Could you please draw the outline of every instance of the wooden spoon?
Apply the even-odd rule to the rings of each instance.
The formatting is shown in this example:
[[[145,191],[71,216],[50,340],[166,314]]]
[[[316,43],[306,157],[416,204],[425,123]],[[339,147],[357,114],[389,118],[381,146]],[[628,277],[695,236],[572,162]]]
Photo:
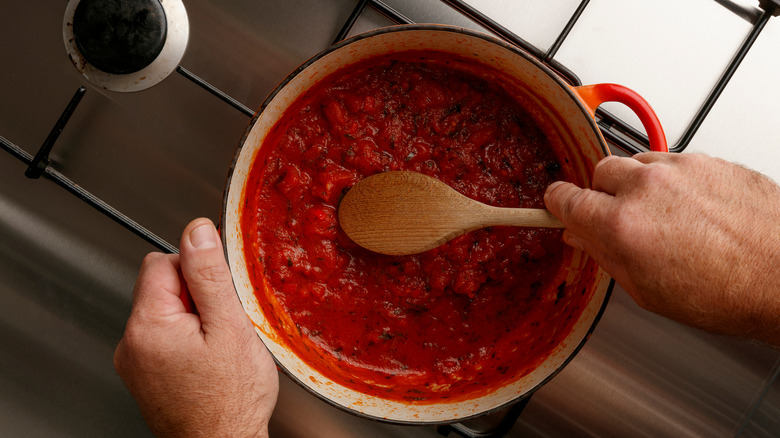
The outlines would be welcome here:
[[[365,248],[382,254],[395,255],[413,254],[426,251],[445,243],[467,232],[490,226],[556,227],[561,229],[564,225],[545,209],[515,208],[503,208],[486,205],[462,195],[447,185],[434,178],[415,172],[392,171],[374,175],[360,181],[349,190],[340,203],[338,214],[341,227],[352,240]]]

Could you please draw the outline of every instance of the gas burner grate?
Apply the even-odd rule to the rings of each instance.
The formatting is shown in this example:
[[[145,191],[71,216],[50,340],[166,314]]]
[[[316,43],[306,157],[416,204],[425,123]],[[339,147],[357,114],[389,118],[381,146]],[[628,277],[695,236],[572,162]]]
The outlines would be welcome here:
[[[163,252],[172,253],[179,252],[177,248],[86,190],[49,165],[49,155],[59,136],[85,94],[86,88],[82,86],[77,90],[43,144],[34,156],[0,135],[0,147],[28,166],[25,175],[31,178],[45,177]],[[687,147],[769,20],[780,13],[780,0],[759,0],[757,7],[749,8],[728,0],[714,0],[752,25],[751,29],[684,132],[678,143],[670,148],[670,152],[681,152]],[[574,87],[582,84],[576,74],[555,59],[556,54],[589,4],[589,0],[582,0],[548,50],[542,50],[507,29],[462,0],[438,0],[441,4],[451,8],[498,37],[527,51],[560,75]],[[647,136],[605,110],[598,109],[596,113],[599,125],[605,138],[626,153],[633,154],[648,150]],[[530,398],[526,398],[506,409],[488,431],[475,430],[465,424],[442,425],[437,429],[441,435],[456,433],[465,437],[503,437],[513,426]],[[380,0],[360,0],[332,43],[338,42],[346,38],[368,6],[391,21],[400,24],[414,24],[411,20]],[[255,111],[213,86],[182,66],[178,66],[175,71],[248,117],[254,117]]]
[[[34,156],[0,135],[0,147],[27,165],[25,174],[28,178],[35,179],[44,176],[75,196],[160,250],[167,253],[178,253],[177,248],[159,237],[135,221],[71,180],[49,165],[49,155],[57,139],[86,92],[86,88],[82,86],[77,90],[43,144]]]
[[[48,155],[85,92],[87,88],[81,87],[76,93],[48,137],[34,157],[0,135],[0,147],[29,166],[26,175],[31,178],[45,176],[99,211],[164,252],[178,252],[175,247],[87,191],[60,173],[48,166]],[[780,14],[780,0],[760,0],[759,8],[748,9],[729,0],[715,0],[739,16],[752,24],[752,29],[688,126],[679,142],[671,148],[671,152],[681,152],[686,148],[765,26],[770,18]],[[572,85],[581,85],[579,78],[570,70],[555,59],[555,55],[590,2],[585,0],[580,3],[550,48],[544,52],[461,0],[438,0],[444,4],[501,38],[526,50],[559,74]],[[603,109],[598,109],[596,113],[599,119],[598,123],[605,138],[627,153],[633,154],[647,150],[647,136]],[[333,42],[344,40],[367,6],[394,22],[400,24],[413,24],[411,20],[379,0],[360,0]],[[254,115],[254,111],[183,67],[178,65],[177,72],[250,118]]]

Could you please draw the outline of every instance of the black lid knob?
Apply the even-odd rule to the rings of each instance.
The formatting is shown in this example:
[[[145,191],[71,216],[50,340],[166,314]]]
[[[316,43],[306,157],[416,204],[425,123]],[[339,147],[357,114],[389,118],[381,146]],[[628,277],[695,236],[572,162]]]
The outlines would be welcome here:
[[[73,31],[76,44],[83,57],[96,68],[112,74],[126,74],[140,71],[154,61],[163,49],[167,34],[167,24],[165,12],[159,0],[81,0],[75,9],[73,21]]]

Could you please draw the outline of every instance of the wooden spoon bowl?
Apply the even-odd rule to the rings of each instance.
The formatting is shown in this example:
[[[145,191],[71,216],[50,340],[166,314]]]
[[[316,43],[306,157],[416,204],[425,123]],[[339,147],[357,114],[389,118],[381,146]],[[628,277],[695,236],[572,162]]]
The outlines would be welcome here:
[[[349,190],[339,205],[338,214],[341,227],[352,240],[365,248],[382,254],[395,255],[415,254],[429,250],[445,243],[467,232],[491,226],[549,227],[562,228],[563,224],[545,209],[517,208],[505,208],[490,206],[466,197],[435,178],[416,172],[392,171],[374,175],[360,181]]]

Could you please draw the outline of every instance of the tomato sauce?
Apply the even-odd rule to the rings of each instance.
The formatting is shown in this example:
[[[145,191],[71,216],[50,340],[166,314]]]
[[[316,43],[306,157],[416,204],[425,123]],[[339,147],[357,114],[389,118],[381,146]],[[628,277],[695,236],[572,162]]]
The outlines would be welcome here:
[[[250,174],[241,226],[254,286],[264,312],[283,334],[285,342],[305,361],[331,379],[359,391],[384,398],[422,403],[471,397],[526,374],[540,364],[570,331],[588,297],[564,289],[566,249],[559,230],[495,227],[471,232],[429,252],[407,256],[385,256],[358,247],[341,231],[337,219],[338,202],[352,185],[371,174],[394,170],[418,171],[439,179],[468,196],[488,204],[505,207],[543,207],[543,193],[550,182],[567,177],[545,136],[524,107],[489,77],[498,77],[498,72],[473,71],[467,60],[415,52],[363,62],[328,78],[295,102],[269,134]]]

